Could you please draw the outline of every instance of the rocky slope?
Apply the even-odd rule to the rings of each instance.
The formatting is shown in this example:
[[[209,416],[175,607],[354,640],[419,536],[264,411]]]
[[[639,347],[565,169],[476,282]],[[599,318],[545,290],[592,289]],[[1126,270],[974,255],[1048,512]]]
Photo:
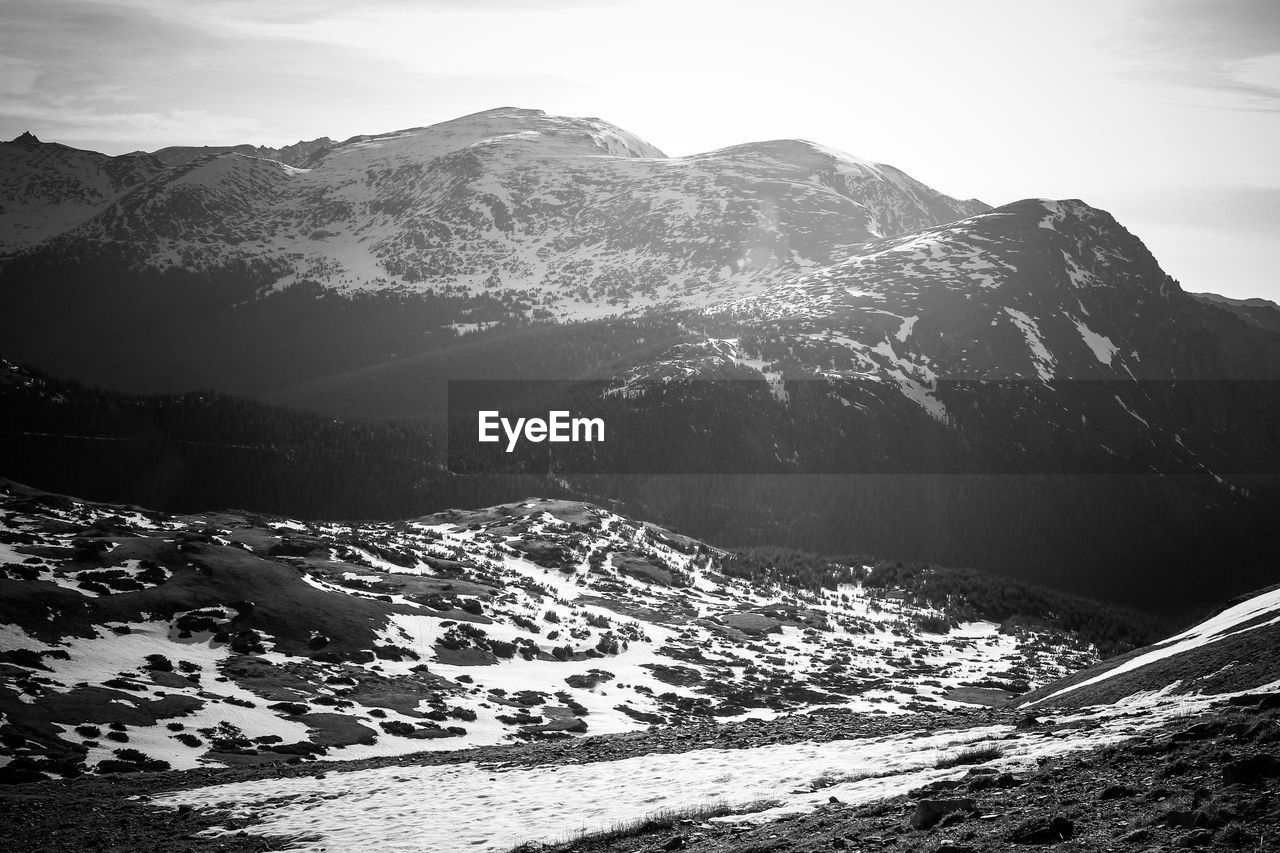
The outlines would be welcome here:
[[[865,565],[832,566],[845,580],[820,590],[730,576],[731,556],[691,539],[586,504],[539,500],[395,523],[310,523],[231,512],[173,516],[52,496],[7,483],[3,497],[0,696],[8,773],[210,766],[277,761],[290,756],[361,757],[590,733],[622,732],[701,719],[728,721],[826,707],[889,715],[995,702],[1098,660],[1090,643],[1050,627],[1004,627],[914,603],[903,589],[876,586]]]
[[[1171,657],[1194,645],[1212,657],[1187,657],[1179,679],[1159,686],[1134,684],[1102,703],[1000,710],[949,708],[878,717],[847,708],[720,724],[703,721],[627,734],[316,765],[239,767],[41,782],[10,787],[0,833],[18,851],[95,844],[133,849],[316,850],[320,849],[587,851],[700,850],[722,852],[846,849],[959,853],[1045,846],[1058,850],[1267,850],[1279,827],[1273,801],[1280,787],[1280,673],[1272,663],[1228,685],[1210,680],[1215,673],[1243,662],[1221,638],[1258,629],[1277,615],[1274,591],[1263,591],[1140,655]],[[100,820],[106,805],[129,820]],[[1047,695],[1071,687],[1069,680],[1045,687]]]
[[[114,157],[53,143],[44,143],[28,132],[11,141],[0,145],[0,236],[0,259],[15,251],[36,245],[84,222],[135,187],[161,174],[165,165],[153,156],[141,153]]]
[[[345,848],[523,850],[782,849],[997,850],[1012,844],[1055,844],[1060,849],[1147,849],[1152,845],[1261,850],[1274,833],[1280,673],[1271,654],[1280,596],[1274,588],[1242,598],[1168,640],[1098,664],[1095,650],[1059,631],[957,620],[967,603],[951,600],[944,611],[916,604],[917,589],[883,582],[858,563],[826,565],[846,582],[810,591],[743,574],[731,554],[584,503],[532,500],[475,511],[454,510],[404,523],[311,523],[232,512],[179,516],[73,500],[6,483],[0,517],[4,578],[0,582],[3,776],[12,786],[0,815],[0,837],[15,851],[88,846],[241,850]],[[1001,709],[972,703],[1003,703],[1014,680],[1036,689]],[[108,801],[129,821],[99,819]]]
[[[1152,647],[1136,650],[1075,674],[1020,697],[1020,703],[1033,708],[1060,708],[1112,702],[1138,693],[1176,686],[1177,692],[1215,694],[1249,690],[1276,680],[1277,668],[1270,654],[1280,636],[1280,586],[1233,600],[1208,619]]]

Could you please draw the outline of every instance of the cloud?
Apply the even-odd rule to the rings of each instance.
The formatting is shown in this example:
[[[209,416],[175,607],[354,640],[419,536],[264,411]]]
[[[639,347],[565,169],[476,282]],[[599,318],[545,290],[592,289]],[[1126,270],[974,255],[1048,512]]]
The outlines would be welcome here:
[[[316,0],[286,7],[297,14],[288,25],[269,22],[275,11],[242,21],[247,6],[237,0],[205,0],[199,4],[124,0],[110,3],[85,0],[5,0],[0,9],[0,138],[11,138],[27,128],[43,138],[114,152],[173,144],[287,143],[301,136],[340,135],[427,123],[506,102],[496,81],[460,80],[457,75],[424,73],[371,46],[287,35],[291,27],[307,30],[306,18],[324,18],[338,4]],[[218,23],[219,16],[231,16],[229,24]]]
[[[345,0],[290,0],[286,3],[263,3],[258,0],[201,0],[197,2],[175,2],[171,0],[46,0],[51,4],[73,6],[96,6],[122,14],[143,15],[212,32],[222,28],[228,28],[244,33],[259,27],[299,28],[345,18],[358,11],[407,16],[426,13],[469,10],[486,13],[506,13],[541,12],[565,9],[585,9],[627,3],[635,0],[363,0],[358,5]]]
[[[29,94],[33,91],[35,82],[40,72],[39,66],[35,63],[15,57],[0,57],[0,96],[24,95]]]
[[[1125,211],[1126,215],[1161,224],[1228,232],[1238,235],[1255,235],[1273,238],[1280,233],[1280,187],[1266,187],[1231,185],[1147,188],[1139,192],[1113,193],[1109,201]]]
[[[125,111],[88,108],[66,100],[44,104],[0,98],[0,114],[11,116],[46,140],[77,142],[90,139],[95,143],[113,143],[112,148],[150,148],[155,146],[145,144],[139,145],[139,129],[145,129],[146,138],[217,140],[262,138],[264,130],[256,121],[239,116],[196,109],[184,109]]]
[[[1238,60],[1280,52],[1280,5],[1270,0],[1153,0],[1138,9],[1138,17],[1150,44],[1201,58],[1207,62]]]
[[[1149,0],[1135,10],[1131,35],[1138,53],[1138,63],[1130,74],[1229,97],[1230,101],[1207,104],[1214,107],[1272,112],[1280,110],[1280,76],[1273,61],[1280,55],[1280,4],[1272,0]]]

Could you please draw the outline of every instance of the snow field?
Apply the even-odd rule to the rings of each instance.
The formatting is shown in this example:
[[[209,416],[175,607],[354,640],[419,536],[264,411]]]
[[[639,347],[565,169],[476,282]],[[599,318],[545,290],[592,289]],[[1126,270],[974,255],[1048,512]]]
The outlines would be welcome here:
[[[763,800],[779,801],[776,807],[760,813],[725,820],[763,820],[816,807],[832,796],[852,805],[891,797],[936,780],[962,777],[970,768],[934,769],[939,758],[961,747],[997,744],[1004,755],[986,766],[1003,771],[1027,769],[1039,761],[1122,741],[1207,705],[1210,699],[1156,693],[1057,719],[1078,726],[1057,732],[1024,732],[1005,726],[832,741],[769,745],[737,750],[707,749],[675,754],[653,754],[612,761],[528,767],[462,765],[382,768],[329,773],[323,778],[268,779],[166,793],[153,798],[161,807],[229,805],[232,817],[261,819],[250,831],[274,836],[302,836],[287,849],[302,851],[345,849],[496,853],[527,841],[556,842],[581,831],[599,830],[665,810],[677,810],[715,803],[742,805]]]

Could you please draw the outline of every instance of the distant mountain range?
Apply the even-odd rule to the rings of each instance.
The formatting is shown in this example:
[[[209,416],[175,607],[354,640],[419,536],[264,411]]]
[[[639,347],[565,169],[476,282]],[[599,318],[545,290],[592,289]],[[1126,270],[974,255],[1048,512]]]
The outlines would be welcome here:
[[[232,311],[239,333],[222,345],[203,339],[192,354],[161,325],[146,333],[154,345],[163,341],[171,368],[157,372],[133,342],[114,340],[109,346],[49,345],[41,324],[9,311],[10,354],[79,378],[103,379],[104,357],[121,388],[189,387],[217,360],[223,390],[283,391],[265,355],[255,365],[218,351],[260,344],[254,322],[299,283],[324,294],[433,303],[432,317],[389,333],[398,349],[353,353],[345,366],[366,368],[494,325],[511,328],[539,319],[562,321],[689,311],[701,326],[726,326],[753,341],[727,341],[690,329],[687,338],[714,357],[823,369],[828,374],[893,377],[908,391],[934,378],[1272,378],[1278,350],[1262,306],[1188,297],[1161,269],[1141,242],[1106,214],[1078,201],[1025,200],[993,210],[977,200],[957,201],[899,171],[795,139],[743,145],[672,159],[642,139],[597,119],[565,118],[505,107],[437,125],[333,143],[326,138],[283,148],[174,148],[110,157],[24,137],[0,146],[0,252],[5,257],[0,298],[29,310],[52,309],[86,337],[116,339],[148,290],[172,279],[182,289],[162,299],[215,314],[183,330],[183,339]],[[379,317],[343,318],[343,328],[272,329],[272,335],[345,338]],[[65,292],[76,283],[102,292],[87,324]],[[336,372],[302,357],[298,373],[319,379]]]
[[[336,144],[326,136],[314,140],[302,141],[278,148],[245,144],[230,146],[170,146],[151,152],[133,152],[134,155],[150,155],[166,166],[181,166],[209,156],[231,153],[257,158],[274,160],[290,166],[303,167],[317,155]]]
[[[749,438],[722,440],[714,449],[734,471],[756,471],[763,458],[782,479],[559,477],[546,488],[626,500],[637,510],[720,541],[785,542],[822,551],[855,551],[967,564],[1136,601],[1153,594],[1186,603],[1223,582],[1240,592],[1275,577],[1276,548],[1262,534],[1280,470],[1279,407],[1270,386],[1280,371],[1280,308],[1185,293],[1138,239],[1108,214],[1077,200],[1028,199],[998,206],[947,197],[898,170],[800,140],[775,140],[677,158],[606,122],[505,107],[424,128],[270,149],[172,149],[110,157],[23,137],[0,146],[0,328],[6,357],[63,377],[134,392],[216,390],[345,417],[418,418],[441,428],[448,378],[601,378],[638,390],[705,379],[743,379],[714,400],[689,389],[672,404],[704,443],[731,412],[759,422]],[[634,449],[630,469],[704,454],[693,440]],[[931,465],[934,453],[964,460],[967,479]],[[889,475],[887,480],[823,477],[849,471]]]
[[[1280,332],[1280,305],[1262,298],[1234,299],[1210,293],[1191,293],[1192,297],[1205,303],[1223,307],[1250,323],[1272,331]]]
[[[335,146],[322,139],[278,151],[248,147],[176,149],[111,158],[21,138],[3,148],[6,183],[0,193],[6,213],[18,199],[49,218],[50,251],[93,257],[112,244],[129,246],[127,262],[138,267],[214,270],[246,261],[263,271],[264,287],[275,290],[309,279],[336,289],[442,289],[473,296],[491,292],[532,314],[540,307],[557,317],[589,316],[620,308],[707,299],[763,287],[777,271],[827,262],[838,247],[914,230],[986,209],[985,204],[949,199],[893,168],[865,162],[810,143],[789,140],[738,146],[694,157],[672,158],[635,136],[597,119],[558,118],[534,110],[499,109],[424,128],[353,138]],[[32,244],[31,238],[16,234],[0,244],[0,253]],[[127,177],[119,176],[122,162],[132,165]]]

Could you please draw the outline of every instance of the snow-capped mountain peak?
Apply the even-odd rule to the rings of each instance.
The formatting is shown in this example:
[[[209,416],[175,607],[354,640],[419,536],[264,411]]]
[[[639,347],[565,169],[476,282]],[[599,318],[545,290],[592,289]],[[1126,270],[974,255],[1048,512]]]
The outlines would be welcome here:
[[[308,170],[283,184],[284,173],[247,162],[276,152],[261,149],[174,153],[175,165],[133,186],[129,199],[104,199],[92,224],[71,223],[54,234],[57,254],[87,257],[125,242],[133,249],[132,263],[158,271],[179,265],[204,272],[250,265],[271,270],[269,291],[307,280],[341,291],[393,288],[497,298],[519,310],[567,319],[597,316],[662,305],[700,306],[761,288],[791,272],[830,261],[834,250],[952,220],[985,209],[981,202],[953,200],[895,170],[799,140],[774,140],[673,159],[640,137],[599,119],[552,116],[538,110],[503,107],[424,127],[358,137],[315,149],[305,158],[279,156]],[[193,202],[189,189],[197,175],[213,201]],[[15,174],[7,192],[15,193],[20,179]]]

